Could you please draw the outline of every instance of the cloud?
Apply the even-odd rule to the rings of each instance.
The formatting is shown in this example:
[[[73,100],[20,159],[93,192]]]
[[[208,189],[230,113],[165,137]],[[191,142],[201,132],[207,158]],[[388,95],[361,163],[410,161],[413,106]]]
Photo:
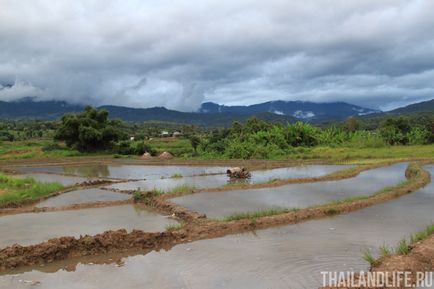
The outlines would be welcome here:
[[[374,108],[389,108],[434,97],[434,40],[432,36],[434,2],[430,0],[405,1],[401,0],[357,0],[353,1],[333,0],[316,1],[312,0],[249,0],[220,1],[208,0],[194,4],[190,1],[114,1],[61,1],[36,0],[25,3],[14,0],[0,0],[0,100],[11,100],[33,95],[41,100],[59,99],[77,103],[112,104],[139,107],[162,106],[187,111],[197,109],[202,101],[212,101],[227,104],[247,104],[271,100],[345,101]]]

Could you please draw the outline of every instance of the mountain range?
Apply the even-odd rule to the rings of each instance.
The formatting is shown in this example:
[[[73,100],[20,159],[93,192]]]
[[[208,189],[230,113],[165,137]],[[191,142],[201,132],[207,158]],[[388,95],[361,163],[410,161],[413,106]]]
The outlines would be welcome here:
[[[258,104],[243,106],[227,106],[209,102],[203,103],[197,112],[183,112],[167,109],[163,107],[143,108],[134,108],[108,105],[98,107],[108,110],[111,117],[136,122],[150,121],[171,122],[208,126],[230,126],[233,121],[244,121],[253,116],[269,121],[284,122],[300,120],[314,122],[319,122],[344,119],[350,116],[380,115],[384,112],[342,102],[320,103],[297,101],[271,101]],[[78,112],[83,110],[84,105],[69,104],[63,101],[36,101],[30,98],[9,102],[0,101],[0,119],[38,119],[49,120],[56,119],[68,112]],[[434,111],[434,100],[414,104],[387,112],[385,114],[399,114]]]

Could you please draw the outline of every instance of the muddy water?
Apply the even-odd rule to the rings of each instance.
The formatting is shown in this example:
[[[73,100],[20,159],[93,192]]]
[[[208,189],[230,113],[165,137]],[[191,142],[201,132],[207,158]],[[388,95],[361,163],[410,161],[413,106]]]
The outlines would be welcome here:
[[[88,181],[90,180],[89,178],[72,176],[56,175],[52,174],[36,173],[29,173],[31,174],[26,174],[26,176],[29,176],[40,182],[56,182],[60,183],[65,186],[70,186]]]
[[[110,188],[124,190],[134,190],[138,189],[147,190],[151,190],[155,188],[162,190],[169,190],[177,186],[183,185],[187,185],[199,188],[214,188],[226,185],[229,181],[229,178],[225,175],[211,175],[209,176],[196,176],[179,178],[159,179],[154,179],[114,184],[108,187]],[[265,170],[253,171],[251,179],[246,182],[251,183],[260,183],[275,179],[302,178],[322,176],[342,169],[348,168],[350,166],[336,165],[310,165],[308,166],[299,166]]]
[[[94,202],[103,201],[111,201],[126,200],[132,197],[126,194],[120,193],[99,189],[84,189],[82,190],[78,190],[65,193],[55,197],[50,198],[39,203],[35,206],[40,208],[47,207],[59,207],[76,204],[90,203]]]
[[[0,216],[0,248],[12,245],[15,243],[22,245],[35,244],[49,239],[54,237],[69,236],[78,236],[86,234],[90,234],[94,235],[105,231],[124,228],[128,230],[137,229],[141,229],[147,231],[158,231],[165,230],[165,226],[169,224],[175,223],[175,221],[168,218],[147,210],[139,206],[127,205],[122,206],[62,211],[39,213],[27,213],[23,214]]]
[[[176,246],[168,252],[163,251],[129,257],[117,262],[102,258],[84,259],[75,267],[77,260],[67,266],[68,271],[53,264],[46,268],[36,267],[30,272],[12,274],[0,277],[0,288],[83,289],[103,288],[107,289],[178,288],[202,289],[209,288],[246,288],[253,289],[274,288],[285,289],[318,288],[321,284],[321,271],[367,270],[368,265],[361,257],[363,251],[368,248],[376,249],[383,244],[394,244],[401,238],[424,228],[424,226],[434,221],[434,185],[430,184],[426,188],[394,200],[349,214],[254,232],[195,242]],[[104,265],[94,265],[90,263],[110,262]],[[41,282],[32,288],[31,282]],[[430,172],[434,175],[434,167],[429,167]]]
[[[343,180],[313,183],[299,184],[293,184],[270,188],[261,189],[237,190],[222,192],[199,193],[182,197],[171,199],[171,202],[181,205],[194,211],[204,213],[211,218],[218,218],[238,212],[254,211],[276,207],[296,208],[300,208],[361,195],[368,195],[377,191],[386,186],[394,185],[404,180],[407,163],[401,163],[381,168],[370,170],[360,173],[357,177]]]
[[[89,177],[103,177],[121,179],[157,179],[161,177],[169,177],[175,174],[179,174],[183,176],[188,176],[202,174],[219,173],[223,173],[226,171],[226,167],[219,167],[215,166],[211,167],[197,166],[172,166],[158,165],[160,166],[152,165],[99,165],[89,164],[83,165],[77,166],[54,166],[32,167],[25,167],[20,170],[27,173],[42,173],[65,174]]]

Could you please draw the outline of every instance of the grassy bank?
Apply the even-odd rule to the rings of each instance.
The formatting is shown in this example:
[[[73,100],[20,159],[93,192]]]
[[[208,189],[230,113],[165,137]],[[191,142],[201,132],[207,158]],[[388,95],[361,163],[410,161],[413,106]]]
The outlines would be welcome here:
[[[379,258],[375,258],[371,251],[368,250],[364,253],[363,258],[366,261],[372,266],[374,266],[378,263],[383,259],[389,257],[393,255],[404,255],[408,254],[411,250],[412,246],[418,242],[422,241],[427,239],[434,234],[434,224],[432,224],[427,226],[422,230],[402,239],[397,243],[395,247],[390,247],[385,244],[379,248],[380,256]]]
[[[43,183],[35,181],[33,178],[29,177],[22,177],[24,178],[7,176],[3,174],[0,174],[0,207],[9,206],[7,205],[23,203],[24,202],[37,200],[54,192],[63,188],[62,184],[56,183]]]

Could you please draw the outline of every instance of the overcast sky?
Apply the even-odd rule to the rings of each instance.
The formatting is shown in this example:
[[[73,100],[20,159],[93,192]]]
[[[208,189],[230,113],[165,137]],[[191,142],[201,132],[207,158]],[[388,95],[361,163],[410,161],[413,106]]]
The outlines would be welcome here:
[[[430,0],[299,0],[230,0],[177,1],[172,0],[102,1],[38,0],[0,0],[0,100],[11,100],[34,95],[40,100],[57,99],[98,105],[111,104],[138,107],[165,106],[169,108],[190,111],[197,109],[203,101],[212,101],[223,104],[249,104],[273,100],[300,100],[320,102],[343,101],[373,108],[388,109],[404,104],[434,98],[434,1]]]

